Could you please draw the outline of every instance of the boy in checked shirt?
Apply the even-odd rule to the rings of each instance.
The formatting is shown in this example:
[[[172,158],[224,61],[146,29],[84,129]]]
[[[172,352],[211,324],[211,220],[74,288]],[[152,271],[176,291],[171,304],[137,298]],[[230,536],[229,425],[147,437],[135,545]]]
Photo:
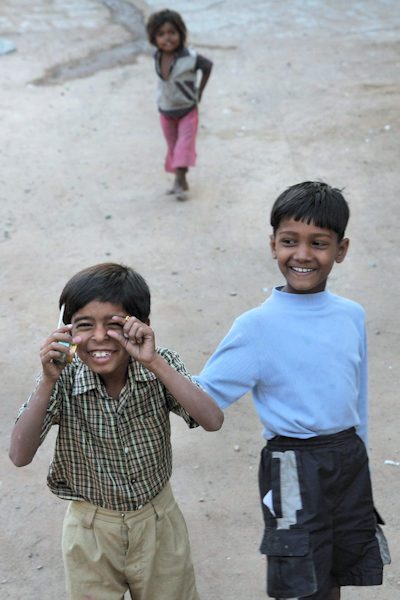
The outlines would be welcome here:
[[[154,334],[150,326],[150,291],[144,279],[131,268],[112,263],[105,263],[81,271],[67,283],[60,297],[60,307],[64,306],[64,325],[56,329],[42,344],[40,355],[43,369],[34,392],[21,409],[12,434],[9,455],[16,467],[29,464],[53,424],[59,426],[54,455],[47,478],[49,488],[56,496],[70,501],[63,527],[63,552],[68,598],[72,600],[122,600],[128,588],[133,600],[198,600],[186,524],[179,508],[174,499],[169,481],[172,467],[169,412],[173,411],[184,419],[189,427],[201,426],[208,431],[219,430],[224,416],[215,402],[191,377],[178,355],[173,351],[155,346]],[[77,345],[74,356],[71,344]]]

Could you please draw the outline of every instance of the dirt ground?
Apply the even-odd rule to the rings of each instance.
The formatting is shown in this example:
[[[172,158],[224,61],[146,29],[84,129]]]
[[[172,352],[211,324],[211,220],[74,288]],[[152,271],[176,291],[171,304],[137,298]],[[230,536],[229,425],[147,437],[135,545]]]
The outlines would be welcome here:
[[[172,178],[163,171],[164,145],[155,104],[156,81],[150,48],[145,43],[142,18],[166,5],[156,1],[86,0],[2,0],[0,8],[0,36],[15,43],[16,51],[0,57],[0,292],[1,376],[0,435],[0,597],[5,600],[65,600],[60,540],[65,504],[48,491],[45,481],[56,434],[52,432],[30,466],[17,470],[8,459],[9,436],[19,407],[29,394],[40,369],[38,347],[58,321],[57,301],[63,284],[80,268],[109,260],[131,264],[145,276],[153,293],[152,322],[158,344],[178,350],[191,372],[198,373],[237,315],[264,301],[281,278],[268,250],[269,212],[275,197],[288,186],[306,179],[321,179],[343,189],[351,207],[350,250],[345,262],[333,269],[329,290],[360,302],[367,311],[370,359],[370,446],[375,502],[384,517],[393,559],[379,588],[347,589],[342,598],[393,600],[400,592],[400,472],[399,461],[399,256],[400,28],[400,5],[397,0],[281,0],[177,1],[169,6],[181,12],[188,26],[191,44],[214,61],[214,69],[200,108],[197,167],[190,172],[191,198],[183,204],[164,194]],[[258,552],[262,529],[257,487],[258,456],[263,444],[260,424],[249,396],[225,412],[225,424],[220,432],[190,431],[173,416],[174,471],[172,484],[189,526],[200,595],[203,600],[265,599],[265,559]]]

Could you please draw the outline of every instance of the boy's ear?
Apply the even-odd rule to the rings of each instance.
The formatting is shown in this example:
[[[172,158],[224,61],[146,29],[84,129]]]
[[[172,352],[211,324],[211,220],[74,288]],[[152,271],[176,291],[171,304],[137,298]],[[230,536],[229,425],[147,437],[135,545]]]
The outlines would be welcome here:
[[[147,326],[150,326],[150,319],[148,318],[145,323]]]
[[[344,238],[339,244],[335,260],[337,263],[341,263],[344,260],[348,250],[350,241],[348,238]]]
[[[271,234],[270,237],[270,245],[272,256],[275,260],[277,258],[276,249],[276,242],[274,234]]]

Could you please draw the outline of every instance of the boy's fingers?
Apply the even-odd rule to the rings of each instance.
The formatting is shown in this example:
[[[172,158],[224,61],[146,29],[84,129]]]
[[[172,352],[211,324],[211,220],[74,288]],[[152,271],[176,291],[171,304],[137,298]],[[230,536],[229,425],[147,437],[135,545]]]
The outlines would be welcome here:
[[[64,341],[70,343],[72,340],[70,332],[72,325],[68,325],[54,331],[41,345],[41,349],[47,345],[55,341],[55,342]]]
[[[124,326],[123,330],[122,335],[118,332],[111,330],[107,332],[109,336],[115,339],[125,346],[130,343],[135,344],[142,344],[146,338],[152,338],[152,330],[146,325],[137,320],[134,322],[130,321],[129,326]]]
[[[73,325],[74,324],[67,324],[57,329],[54,333],[56,332],[61,333],[69,332],[72,329]]]

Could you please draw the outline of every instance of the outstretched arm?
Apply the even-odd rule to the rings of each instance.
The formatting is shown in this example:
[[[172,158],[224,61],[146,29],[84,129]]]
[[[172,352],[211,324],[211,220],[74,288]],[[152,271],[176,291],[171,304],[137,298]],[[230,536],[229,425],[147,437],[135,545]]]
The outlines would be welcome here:
[[[198,102],[202,101],[201,100],[202,94],[205,87],[207,83],[211,73],[211,69],[207,71],[202,71],[202,76],[200,84],[198,90]]]
[[[67,363],[56,360],[71,352],[66,346],[60,344],[60,342],[71,343],[72,339],[69,332],[73,325],[66,325],[53,332],[49,338],[42,344],[40,353],[43,369],[42,376],[28,404],[16,423],[12,432],[9,453],[9,457],[15,466],[21,467],[30,463],[35,455],[40,443],[40,437],[49,402],[55,385],[63,369]],[[75,338],[73,343],[79,343],[81,338]]]
[[[221,410],[211,396],[198,387],[168,364],[156,351],[154,333],[150,326],[143,323],[134,317],[130,317],[128,321],[116,316],[112,318],[124,326],[121,333],[113,330],[107,332],[109,336],[117,340],[133,358],[158,377],[183,408],[207,431],[217,431],[222,425],[224,417]]]

